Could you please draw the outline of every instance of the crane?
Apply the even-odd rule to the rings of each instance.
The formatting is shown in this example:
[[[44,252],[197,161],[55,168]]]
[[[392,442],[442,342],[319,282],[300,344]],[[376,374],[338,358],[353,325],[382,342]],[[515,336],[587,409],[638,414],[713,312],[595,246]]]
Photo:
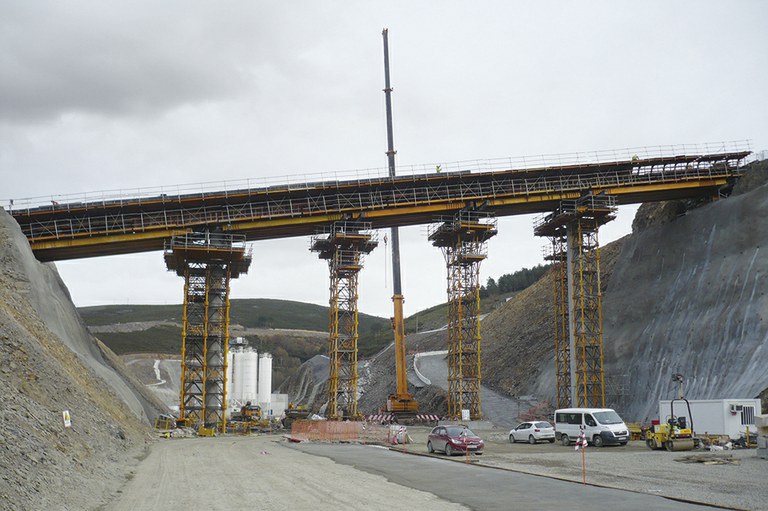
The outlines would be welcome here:
[[[396,392],[388,396],[386,409],[389,412],[401,415],[412,415],[418,411],[418,403],[408,391],[403,306],[404,298],[402,293],[399,246],[399,231],[397,226],[391,228],[392,251],[393,289],[394,318],[392,318],[395,341],[396,361]],[[391,96],[392,89],[390,84],[388,40],[388,28],[382,31],[384,48],[385,88],[388,148],[387,152],[389,172],[389,177],[395,177],[395,154],[393,136]]]

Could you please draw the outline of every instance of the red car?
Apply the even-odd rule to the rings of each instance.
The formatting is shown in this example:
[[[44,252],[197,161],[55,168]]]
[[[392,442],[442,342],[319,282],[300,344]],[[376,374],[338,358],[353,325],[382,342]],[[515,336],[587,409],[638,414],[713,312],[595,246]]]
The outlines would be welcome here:
[[[472,432],[469,428],[459,425],[449,425],[445,426],[438,426],[433,429],[428,438],[427,447],[428,452],[443,451],[446,455],[450,456],[456,453],[474,453],[479,455],[483,453],[484,445],[484,441]]]

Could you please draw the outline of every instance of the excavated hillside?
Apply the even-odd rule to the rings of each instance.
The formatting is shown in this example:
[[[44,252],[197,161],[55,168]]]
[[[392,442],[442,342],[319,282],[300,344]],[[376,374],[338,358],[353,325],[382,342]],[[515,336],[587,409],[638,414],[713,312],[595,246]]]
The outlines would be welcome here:
[[[145,452],[148,426],[157,414],[165,411],[163,405],[132,378],[117,357],[90,335],[80,319],[54,266],[37,262],[17,224],[4,210],[0,210],[0,392],[3,397],[0,408],[0,510],[37,509],[81,510],[104,505],[129,474],[131,464]],[[65,428],[62,414],[67,409],[71,415],[71,427]]]
[[[753,165],[728,198],[703,205],[680,201],[641,206],[633,225],[633,234],[605,247],[601,252],[603,299],[603,329],[607,401],[631,421],[655,418],[659,400],[673,397],[676,390],[670,379],[674,373],[684,374],[686,396],[693,399],[758,397],[768,386],[768,353],[766,342],[768,338],[768,260],[760,251],[768,245],[768,225],[763,220],[768,213],[768,161]],[[554,349],[552,339],[552,299],[551,276],[546,276],[483,321],[484,384],[510,395],[532,394],[541,400],[554,398]]]

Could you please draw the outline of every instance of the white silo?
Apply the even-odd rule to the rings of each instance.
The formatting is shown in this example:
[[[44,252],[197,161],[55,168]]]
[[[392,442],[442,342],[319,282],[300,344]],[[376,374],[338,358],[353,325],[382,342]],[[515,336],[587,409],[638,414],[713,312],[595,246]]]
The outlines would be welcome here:
[[[234,398],[233,372],[234,352],[232,349],[229,349],[227,357],[226,382],[227,409],[231,409],[231,403]]]
[[[242,366],[242,390],[241,401],[244,403],[250,401],[256,405],[258,395],[257,388],[258,352],[247,347],[242,354],[243,359]]]
[[[232,399],[242,403],[243,393],[243,381],[244,357],[243,348],[237,348],[234,350],[233,365],[233,369],[232,373],[233,377],[232,394]]]
[[[259,372],[258,385],[258,401],[263,410],[268,412],[270,408],[272,386],[272,356],[268,353],[264,353],[259,356],[258,365]]]

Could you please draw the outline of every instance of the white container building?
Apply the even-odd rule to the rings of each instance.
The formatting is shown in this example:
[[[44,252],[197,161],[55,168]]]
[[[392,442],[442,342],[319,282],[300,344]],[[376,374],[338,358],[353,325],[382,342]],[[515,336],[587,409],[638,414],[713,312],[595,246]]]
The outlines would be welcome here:
[[[706,434],[713,435],[727,435],[736,440],[744,433],[748,426],[751,433],[756,431],[755,416],[762,414],[760,399],[719,399],[717,400],[689,400],[691,412],[690,416],[684,400],[674,400],[674,411],[670,406],[671,400],[659,400],[659,419],[663,424],[672,414],[678,417],[686,417],[690,427],[692,421],[693,430],[697,435],[702,436]]]

